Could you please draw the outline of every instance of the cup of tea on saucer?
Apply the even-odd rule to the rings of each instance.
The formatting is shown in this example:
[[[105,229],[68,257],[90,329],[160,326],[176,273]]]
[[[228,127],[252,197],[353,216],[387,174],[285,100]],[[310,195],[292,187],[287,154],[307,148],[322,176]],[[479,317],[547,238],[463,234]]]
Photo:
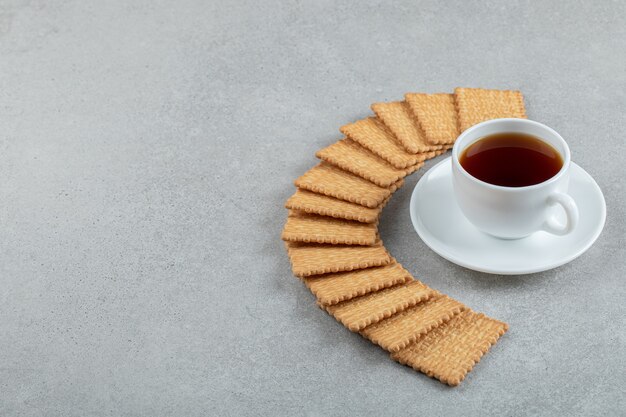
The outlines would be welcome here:
[[[495,119],[480,123],[466,130],[457,138],[451,156],[434,166],[420,178],[411,196],[410,213],[413,226],[424,243],[441,256],[459,265],[478,271],[506,275],[516,275],[544,271],[567,263],[584,253],[600,235],[606,219],[606,205],[601,190],[590,174],[571,160],[570,150],[564,139],[554,130],[540,123],[524,119]]]
[[[454,193],[458,204],[465,217],[477,228],[495,237],[506,239],[517,239],[526,237],[537,231],[544,231],[557,235],[563,235],[573,232],[579,220],[579,210],[573,198],[568,193],[571,159],[569,147],[563,138],[554,130],[540,123],[525,119],[495,119],[480,123],[464,131],[455,142],[452,153],[452,176]],[[557,221],[552,208],[556,205],[561,206],[565,213],[565,223]]]

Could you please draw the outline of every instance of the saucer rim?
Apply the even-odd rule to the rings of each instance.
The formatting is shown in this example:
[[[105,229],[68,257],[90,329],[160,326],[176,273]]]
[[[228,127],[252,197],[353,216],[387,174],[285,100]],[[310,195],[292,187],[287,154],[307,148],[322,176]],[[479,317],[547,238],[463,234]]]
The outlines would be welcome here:
[[[424,238],[425,232],[420,225],[417,209],[412,209],[415,207],[420,188],[424,187],[426,181],[430,174],[436,170],[439,166],[448,163],[452,164],[451,157],[447,157],[429,169],[419,180],[413,189],[409,204],[409,211],[412,224],[420,239],[434,252],[445,259],[453,263],[468,269],[480,272],[498,275],[524,275],[542,272],[550,270],[566,264],[576,259],[588,250],[596,241],[602,232],[604,228],[606,220],[606,202],[602,191],[592,176],[576,163],[571,160],[571,167],[575,170],[580,170],[581,174],[586,175],[599,194],[602,209],[601,214],[601,219],[592,236],[585,245],[571,255],[560,259],[554,262],[535,267],[516,269],[506,269],[488,268],[462,260],[452,255],[448,254],[441,248]],[[448,176],[451,177],[451,170]]]

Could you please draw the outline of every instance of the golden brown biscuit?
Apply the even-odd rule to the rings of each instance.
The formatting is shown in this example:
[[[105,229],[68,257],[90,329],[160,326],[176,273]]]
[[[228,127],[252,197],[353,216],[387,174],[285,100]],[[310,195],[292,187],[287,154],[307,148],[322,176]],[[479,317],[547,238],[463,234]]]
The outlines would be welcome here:
[[[380,241],[378,242],[372,246],[351,246],[316,244],[307,244],[292,242],[286,242],[288,255],[291,263],[294,275],[301,277],[361,269],[377,266],[387,265],[393,260]]]
[[[431,152],[415,154],[408,153],[398,142],[393,134],[381,121],[374,117],[368,117],[347,125],[341,126],[340,131],[346,136],[385,160],[398,169],[404,169],[417,164],[432,156]]]
[[[377,207],[395,191],[402,184],[402,180],[388,188],[380,187],[360,177],[335,167],[327,163],[322,162],[295,180],[295,185],[300,188],[362,205],[366,207],[373,208]]]
[[[500,118],[526,118],[523,96],[520,91],[506,90],[491,90],[475,88],[455,88],[455,100],[458,116],[459,128],[461,132],[478,123],[488,120]]]
[[[411,274],[403,268],[400,264],[393,260],[390,264],[383,266],[324,275],[308,277],[304,279],[306,285],[316,297],[320,304],[327,305],[331,305],[399,284],[405,283],[412,280]]]
[[[466,310],[457,315],[446,323],[432,330],[404,349],[391,355],[393,359],[412,368],[452,386],[458,385],[481,358],[508,328],[507,324],[490,318],[480,313],[476,313],[470,310]]]
[[[361,334],[390,352],[396,352],[404,348],[424,334],[449,320],[465,308],[461,303],[447,296],[437,293],[436,295],[387,319],[367,327],[361,331]]]
[[[412,154],[427,152],[440,149],[440,146],[429,143],[416,118],[406,101],[395,101],[397,102],[379,103],[374,103],[371,107],[377,116],[394,135],[405,150]]]
[[[343,244],[354,245],[372,245],[376,242],[377,236],[377,227],[375,223],[369,224],[306,213],[290,210],[288,218],[282,233],[282,239],[286,241],[313,243]]]
[[[432,144],[453,144],[460,133],[458,126],[457,113],[455,105],[454,95],[446,93],[431,94],[413,93],[406,93],[405,98],[412,112],[416,117],[422,130],[423,130],[427,141]]]
[[[427,299],[433,295],[434,291],[419,281],[415,280],[408,283],[388,288],[340,303],[335,305],[327,306],[323,306],[326,310],[345,326],[352,331],[359,331],[371,324],[376,323],[381,320]]]
[[[342,219],[358,221],[364,223],[373,223],[377,221],[382,210],[388,201],[389,197],[382,202],[377,208],[369,208],[364,206],[305,190],[297,189],[295,193],[286,202],[285,207],[289,209],[293,209],[312,214],[317,214]]]
[[[383,159],[377,156],[365,148],[350,139],[345,138],[317,152],[315,156],[328,163],[365,179],[381,187],[388,187],[423,166],[423,163],[419,163],[410,167],[402,169],[396,168]]]

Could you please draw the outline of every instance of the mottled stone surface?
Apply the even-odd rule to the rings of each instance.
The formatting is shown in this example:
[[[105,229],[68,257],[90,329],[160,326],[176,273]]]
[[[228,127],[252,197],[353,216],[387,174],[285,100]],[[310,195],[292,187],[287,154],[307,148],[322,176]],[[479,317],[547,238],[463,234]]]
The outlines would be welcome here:
[[[411,415],[624,415],[626,408],[626,236],[625,217],[626,2],[573,2],[364,1],[86,1],[0,0],[0,416]],[[313,296],[291,273],[279,236],[286,214],[282,203],[294,192],[292,181],[315,163],[314,152],[340,138],[339,126],[369,114],[371,102],[398,99],[407,91],[449,92],[456,86],[519,88],[525,93],[529,117],[554,127],[568,140],[575,161],[593,175],[605,193],[608,209],[606,228],[595,245],[579,259],[553,271],[521,277],[491,276],[456,267],[427,249],[410,225],[408,206],[411,191],[424,170],[411,176],[385,209],[380,232],[392,254],[420,279],[470,306],[511,324],[511,331],[455,390],[389,360],[384,351],[345,329],[315,305]]]

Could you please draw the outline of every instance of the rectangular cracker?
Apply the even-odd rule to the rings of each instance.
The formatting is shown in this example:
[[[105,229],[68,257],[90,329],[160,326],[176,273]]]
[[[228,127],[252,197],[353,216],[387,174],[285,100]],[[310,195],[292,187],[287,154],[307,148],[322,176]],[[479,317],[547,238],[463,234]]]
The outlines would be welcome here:
[[[348,246],[317,244],[306,244],[294,242],[286,242],[288,255],[291,263],[294,275],[301,277],[361,269],[377,266],[387,265],[393,260],[380,241],[378,241],[372,246]]]
[[[481,358],[508,328],[507,324],[490,318],[480,313],[476,313],[468,309],[460,313],[444,324],[428,332],[406,348],[398,352],[391,354],[392,359],[452,386],[458,385]]]
[[[406,101],[396,101],[385,103],[374,103],[371,107],[374,112],[383,123],[395,136],[402,147],[409,153],[414,154],[440,149],[440,146],[428,143],[424,134],[415,116]]]
[[[362,205],[366,207],[373,208],[377,207],[395,191],[401,184],[402,180],[388,188],[380,187],[365,179],[335,167],[322,161],[321,163],[308,171],[299,178],[295,180],[295,185],[300,188]]]
[[[434,291],[419,281],[415,280],[408,283],[388,288],[330,306],[323,306],[326,310],[345,326],[352,331],[359,331],[368,326],[403,310],[429,298],[434,294]]]
[[[413,280],[412,275],[394,260],[389,265],[352,271],[308,277],[304,279],[306,285],[316,297],[319,303],[323,305],[331,305],[386,288],[396,285],[405,283]]]
[[[377,227],[375,223],[369,224],[340,219],[295,211],[291,210],[288,217],[281,236],[283,240],[288,241],[311,243],[345,244],[352,245],[373,245],[377,239]]]
[[[422,130],[428,142],[432,144],[453,144],[460,133],[458,126],[457,111],[455,105],[454,95],[446,93],[429,94],[417,93],[407,93],[404,97],[412,112],[416,117]]]
[[[398,169],[404,169],[422,162],[432,156],[431,152],[426,153],[412,154],[406,151],[397,141],[393,134],[380,120],[375,117],[368,117],[347,125],[341,126],[340,131],[346,136],[385,160]]]
[[[478,123],[488,120],[500,118],[526,118],[523,96],[521,92],[516,90],[492,90],[476,88],[455,88],[455,102],[458,114],[459,128],[461,132]]]
[[[445,295],[438,293],[436,295],[387,319],[367,327],[361,331],[362,335],[390,352],[397,352],[415,341],[422,335],[446,322],[465,309],[463,304]]]
[[[342,219],[358,221],[364,223],[373,223],[377,221],[382,210],[388,201],[389,197],[385,200],[376,208],[369,208],[353,203],[305,190],[297,189],[295,193],[286,202],[285,207],[289,209],[293,209],[312,214],[317,214]]]
[[[420,168],[424,163],[420,163],[403,169],[396,168],[383,159],[377,156],[351,139],[346,138],[316,152],[316,156],[326,162],[365,179],[381,187],[389,187],[394,183]]]

